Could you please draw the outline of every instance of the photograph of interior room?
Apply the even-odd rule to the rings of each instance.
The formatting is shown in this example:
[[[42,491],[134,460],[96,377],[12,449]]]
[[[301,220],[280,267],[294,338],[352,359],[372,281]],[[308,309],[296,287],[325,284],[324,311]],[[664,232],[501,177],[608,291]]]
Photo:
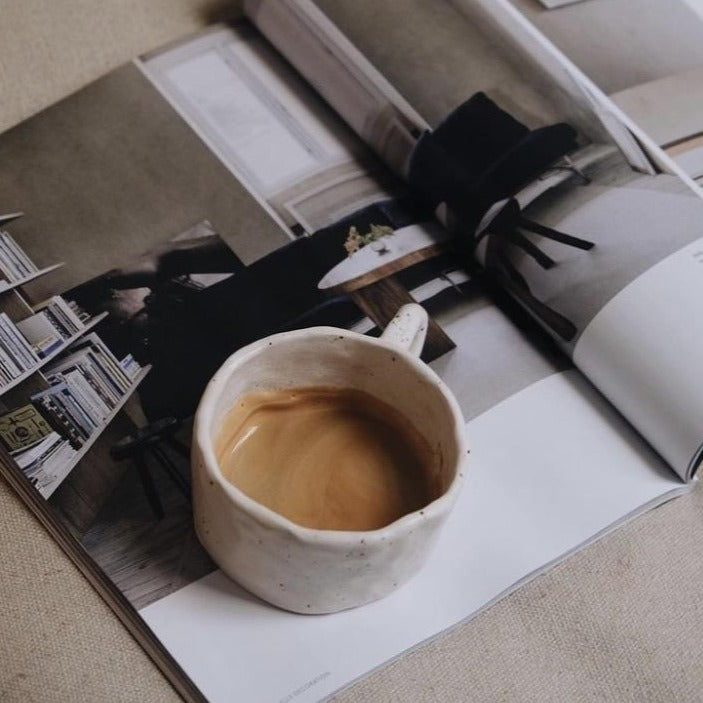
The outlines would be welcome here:
[[[699,40],[703,24],[703,2],[699,0],[671,0],[664,3],[657,0],[586,0],[549,9],[536,0],[509,0],[532,22],[629,116],[638,124],[694,179],[703,182],[703,46]]]

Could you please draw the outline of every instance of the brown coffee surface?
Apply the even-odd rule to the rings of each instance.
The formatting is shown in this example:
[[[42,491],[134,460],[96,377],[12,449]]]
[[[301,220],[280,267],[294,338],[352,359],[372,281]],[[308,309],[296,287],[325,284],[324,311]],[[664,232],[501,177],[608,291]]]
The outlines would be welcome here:
[[[223,476],[251,498],[300,525],[318,529],[341,530],[370,530],[385,526],[402,516],[424,506],[437,496],[435,458],[428,442],[400,412],[366,393],[351,389],[312,387],[252,393],[241,397],[222,421],[215,443],[216,454]]]

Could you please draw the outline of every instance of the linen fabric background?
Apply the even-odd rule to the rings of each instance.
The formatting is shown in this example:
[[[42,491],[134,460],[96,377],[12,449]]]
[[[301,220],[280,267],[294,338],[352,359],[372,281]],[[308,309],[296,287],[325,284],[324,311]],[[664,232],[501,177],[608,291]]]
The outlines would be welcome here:
[[[698,486],[693,492],[633,521],[527,585],[482,614],[406,654],[336,696],[338,703],[369,701],[685,701],[703,701],[703,606],[699,593],[703,575],[703,550],[698,532],[703,524],[703,493]],[[178,701],[176,693],[99,597],[6,484],[0,480],[0,598],[0,698],[4,701]],[[0,37],[0,131],[8,128],[138,54],[239,12],[237,4],[215,0],[104,0],[99,4],[85,0],[46,3],[41,0],[10,0],[4,3]],[[367,17],[373,13],[374,0],[355,0],[353,11]]]

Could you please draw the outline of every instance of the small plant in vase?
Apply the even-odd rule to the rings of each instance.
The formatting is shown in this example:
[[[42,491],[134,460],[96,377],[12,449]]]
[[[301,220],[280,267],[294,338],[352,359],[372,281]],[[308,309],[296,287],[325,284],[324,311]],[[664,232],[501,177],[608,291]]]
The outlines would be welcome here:
[[[347,252],[348,256],[350,256],[365,246],[370,245],[373,250],[380,254],[385,253],[388,249],[384,240],[387,237],[393,235],[395,231],[392,227],[384,225],[371,224],[369,232],[361,235],[356,226],[350,226],[346,239],[344,243],[344,247]]]

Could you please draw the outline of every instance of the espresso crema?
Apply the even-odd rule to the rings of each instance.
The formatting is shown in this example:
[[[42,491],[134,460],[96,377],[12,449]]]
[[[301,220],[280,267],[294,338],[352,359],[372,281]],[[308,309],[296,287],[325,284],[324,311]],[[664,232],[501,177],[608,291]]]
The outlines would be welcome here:
[[[367,393],[350,389],[310,387],[252,393],[242,396],[224,418],[215,441],[215,449],[222,475],[252,499],[300,525],[316,529],[361,531],[381,528],[408,513],[423,507],[439,495],[438,467],[430,445],[403,414]]]

